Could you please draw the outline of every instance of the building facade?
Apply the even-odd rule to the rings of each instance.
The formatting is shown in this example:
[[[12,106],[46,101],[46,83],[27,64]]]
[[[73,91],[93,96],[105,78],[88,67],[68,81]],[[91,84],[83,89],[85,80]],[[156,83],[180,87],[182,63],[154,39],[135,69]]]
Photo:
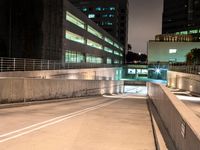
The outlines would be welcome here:
[[[200,41],[200,0],[164,0],[164,4],[163,21],[162,32],[163,34],[172,33],[181,35],[185,35],[189,34],[193,35],[193,41]]]
[[[125,48],[127,47],[128,35],[128,0],[111,0],[107,1],[97,0],[70,0],[70,2],[83,12],[89,18],[94,21],[97,25],[101,27],[113,36],[117,38],[124,46]]]
[[[1,21],[0,26],[0,49],[1,47],[0,57],[30,58],[35,59],[43,59],[58,60],[64,63],[87,63],[110,64],[121,64],[122,62],[124,49],[122,44],[121,44],[113,37],[98,26],[72,5],[72,4],[65,0],[28,0],[30,1],[22,0],[15,1],[15,0],[6,1],[8,0],[2,0],[0,3],[0,15],[4,21]]]

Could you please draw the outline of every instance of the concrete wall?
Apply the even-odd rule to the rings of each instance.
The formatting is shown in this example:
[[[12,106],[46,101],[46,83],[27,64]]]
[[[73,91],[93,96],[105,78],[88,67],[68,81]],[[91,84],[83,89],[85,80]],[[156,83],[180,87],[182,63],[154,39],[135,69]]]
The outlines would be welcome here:
[[[41,100],[54,99],[72,97],[90,96],[93,95],[101,95],[107,93],[107,94],[118,93],[122,93],[123,91],[123,81],[116,81],[94,80],[79,80],[47,79],[40,79],[18,78],[7,78],[3,79],[4,78],[0,79],[0,103],[8,103],[19,102],[28,101]]]
[[[168,71],[168,86],[175,88],[183,89],[184,90],[191,91],[191,92],[200,94],[200,90],[199,92],[200,86],[200,76],[198,75],[184,73],[172,71]]]
[[[151,83],[148,83],[148,93],[151,100],[155,106],[163,122],[165,127],[170,135],[175,145],[177,150],[199,150],[200,148],[200,121],[198,117],[188,108],[179,100],[165,87],[164,86]]]
[[[83,69],[76,69],[58,70],[53,70],[35,71],[27,71],[9,72],[2,72],[0,73],[0,77],[16,77],[35,78],[42,78],[49,79],[54,78],[71,79],[75,79],[94,80],[120,80],[122,76],[122,68],[118,67],[120,68],[101,68]]]
[[[148,62],[151,63],[159,61],[162,62],[170,62],[168,61],[176,60],[176,62],[184,62],[186,61],[186,57],[185,57],[188,52],[190,52],[191,49],[196,48],[200,48],[200,42],[161,42],[149,41],[148,46]],[[177,49],[177,52],[175,53],[170,54],[169,51],[169,49]]]

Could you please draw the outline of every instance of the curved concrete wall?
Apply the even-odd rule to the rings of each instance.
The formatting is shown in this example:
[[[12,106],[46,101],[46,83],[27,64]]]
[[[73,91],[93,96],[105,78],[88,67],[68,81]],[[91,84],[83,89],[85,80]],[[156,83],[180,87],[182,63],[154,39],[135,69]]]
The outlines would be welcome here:
[[[184,89],[182,90],[190,91],[194,93],[196,93],[200,94],[200,90],[199,92],[200,86],[200,77],[199,75],[184,73],[172,71],[168,71],[168,86],[175,88]]]
[[[76,80],[54,79],[39,79],[17,78],[6,78],[4,79],[0,79],[0,103],[8,103],[21,102],[39,100],[56,99],[61,98],[76,97],[87,96],[107,94],[118,93],[122,93],[123,91],[123,81],[116,81],[94,80]]]
[[[177,150],[199,150],[200,148],[200,121],[198,117],[188,108],[169,91],[167,87],[164,86],[151,83],[148,83],[148,92],[149,96],[157,110],[158,113],[161,118],[162,121],[170,136],[173,141],[175,146],[176,146]]]

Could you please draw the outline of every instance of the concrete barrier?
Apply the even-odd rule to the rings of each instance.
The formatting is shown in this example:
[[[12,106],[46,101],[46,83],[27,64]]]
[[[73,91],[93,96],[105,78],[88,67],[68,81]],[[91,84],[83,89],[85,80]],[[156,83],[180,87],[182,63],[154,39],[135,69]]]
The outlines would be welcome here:
[[[151,83],[148,83],[148,92],[150,99],[153,103],[162,121],[172,140],[177,150],[200,150],[200,121],[198,117],[186,106],[171,93],[165,86]]]
[[[122,93],[123,91],[123,81],[119,81],[93,80],[76,80],[54,79],[40,79],[18,78],[3,78],[5,79],[0,79],[0,103],[7,103],[22,102],[40,100],[54,99],[72,97],[90,96],[95,95],[109,94],[116,93]]]

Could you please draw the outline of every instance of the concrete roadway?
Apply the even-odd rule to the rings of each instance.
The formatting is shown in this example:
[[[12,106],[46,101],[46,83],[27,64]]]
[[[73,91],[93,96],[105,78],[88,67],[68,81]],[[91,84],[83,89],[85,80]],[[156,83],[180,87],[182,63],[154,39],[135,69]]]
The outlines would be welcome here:
[[[0,109],[0,115],[1,119],[0,128],[0,150],[156,150],[155,146],[150,115],[147,107],[146,98],[135,98],[126,96],[116,97],[97,97],[81,98],[74,100],[44,104]]]

